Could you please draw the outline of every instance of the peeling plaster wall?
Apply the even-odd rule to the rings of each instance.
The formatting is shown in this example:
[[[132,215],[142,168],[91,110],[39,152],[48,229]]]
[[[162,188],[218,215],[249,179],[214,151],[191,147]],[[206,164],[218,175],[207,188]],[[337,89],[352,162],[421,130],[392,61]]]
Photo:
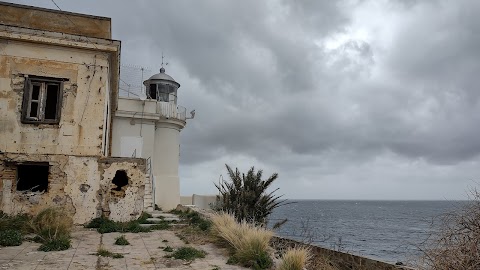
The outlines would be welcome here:
[[[106,158],[101,160],[100,161],[99,166],[101,170],[101,179],[100,183],[103,194],[102,207],[106,213],[107,211],[110,219],[118,221],[127,221],[137,217],[143,212],[143,204],[145,189],[145,163],[134,162],[136,163],[128,162],[129,158]],[[117,170],[123,170],[127,173],[128,181],[127,186],[122,187],[122,191],[116,191],[112,189],[116,187],[112,182],[113,179]],[[144,161],[144,159],[136,159],[134,160]]]
[[[143,200],[145,185],[145,160],[128,158],[107,158],[55,155],[0,154],[0,209],[9,214],[25,213],[34,214],[47,207],[56,206],[64,207],[67,211],[72,213],[75,224],[83,224],[96,217],[104,216],[116,221],[126,221],[138,218],[143,210]],[[50,167],[48,180],[49,184],[48,191],[43,193],[35,192],[24,192],[16,191],[16,165],[25,162],[49,162]],[[111,190],[116,186],[111,182],[117,170],[124,170],[128,177],[128,184],[122,188],[123,193]]]
[[[110,19],[35,8],[0,2],[0,210],[11,214],[22,213],[34,214],[47,207],[60,205],[72,213],[75,223],[80,224],[102,215],[119,222],[137,218],[143,210],[143,201],[145,186],[145,159],[107,158],[110,146],[112,117],[117,104],[118,84],[120,57],[120,41],[110,40]],[[60,93],[61,99],[59,124],[22,123],[23,104],[26,78],[33,76],[57,78],[64,82]],[[49,164],[48,187],[47,192],[17,192],[17,165],[44,161]],[[118,169],[128,173],[128,184],[119,190],[111,190],[117,186],[110,182]],[[73,28],[65,25],[65,19],[75,20],[79,26]]]
[[[62,47],[41,45],[0,39],[0,152],[21,153],[78,155],[102,155],[102,148],[106,111],[105,102],[109,72],[108,54],[104,53]],[[60,124],[25,124],[21,122],[22,107],[25,75],[30,75],[69,79],[64,84],[60,121]]]

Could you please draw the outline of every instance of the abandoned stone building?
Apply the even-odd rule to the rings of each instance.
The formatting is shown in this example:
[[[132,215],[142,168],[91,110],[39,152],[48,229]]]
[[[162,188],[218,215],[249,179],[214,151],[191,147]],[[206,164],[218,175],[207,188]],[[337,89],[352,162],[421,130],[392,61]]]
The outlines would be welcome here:
[[[101,215],[117,221],[126,221],[136,218],[145,210],[152,210],[155,202],[165,209],[170,209],[180,202],[178,176],[179,132],[186,125],[185,109],[177,106],[176,92],[180,85],[162,71],[145,82],[147,89],[156,89],[144,99],[118,98],[120,67],[120,41],[112,40],[110,18],[86,15],[0,2],[0,210],[7,213],[35,213],[48,206],[62,206],[72,213],[75,223],[81,224]]]

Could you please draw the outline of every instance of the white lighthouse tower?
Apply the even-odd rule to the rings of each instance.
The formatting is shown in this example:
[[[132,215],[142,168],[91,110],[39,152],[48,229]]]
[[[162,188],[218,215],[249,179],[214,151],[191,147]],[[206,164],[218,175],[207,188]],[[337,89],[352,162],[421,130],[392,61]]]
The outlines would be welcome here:
[[[178,172],[180,148],[180,131],[186,126],[186,108],[177,105],[177,92],[180,86],[172,77],[166,74],[163,63],[159,73],[152,76],[143,82],[145,90],[144,96],[119,97],[113,125],[112,156],[135,157],[141,157],[147,159],[147,178],[145,184],[145,201],[144,206],[148,211],[153,210],[154,204],[165,210],[174,209],[180,202],[180,189]],[[194,112],[189,119],[193,118]]]
[[[177,105],[177,92],[180,84],[171,77],[165,73],[165,69],[162,67],[159,73],[152,76],[144,82],[146,89],[147,99],[156,100],[159,117],[155,122],[155,128],[152,163],[154,200],[157,205],[163,209],[173,209],[180,203],[179,178],[178,173],[180,149],[180,131],[186,126],[186,109]]]

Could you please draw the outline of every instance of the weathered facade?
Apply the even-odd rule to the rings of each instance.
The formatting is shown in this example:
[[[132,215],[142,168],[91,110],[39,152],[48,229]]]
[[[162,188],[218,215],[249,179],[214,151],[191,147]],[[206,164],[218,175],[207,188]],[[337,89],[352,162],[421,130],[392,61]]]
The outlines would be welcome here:
[[[110,158],[112,121],[117,105],[120,53],[120,41],[111,40],[111,23],[109,18],[91,16],[18,5],[0,2],[0,210],[9,213],[35,213],[48,206],[62,206],[72,212],[76,223],[82,223],[104,214],[114,220],[124,221],[137,217],[143,210],[146,164],[143,158]]]

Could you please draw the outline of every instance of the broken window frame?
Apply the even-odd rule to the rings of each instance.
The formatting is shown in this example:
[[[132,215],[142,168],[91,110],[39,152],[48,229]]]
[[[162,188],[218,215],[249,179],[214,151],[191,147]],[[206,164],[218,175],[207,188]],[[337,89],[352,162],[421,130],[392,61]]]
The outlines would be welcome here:
[[[22,123],[39,124],[58,124],[60,121],[62,102],[64,82],[66,79],[32,76],[26,76],[25,78],[24,93],[22,109]],[[57,86],[55,105],[55,118],[45,118],[48,104],[47,103],[49,87],[53,86]],[[38,87],[38,96],[34,97],[34,87]],[[36,114],[32,117],[32,111],[35,107],[31,104],[36,104]]]

